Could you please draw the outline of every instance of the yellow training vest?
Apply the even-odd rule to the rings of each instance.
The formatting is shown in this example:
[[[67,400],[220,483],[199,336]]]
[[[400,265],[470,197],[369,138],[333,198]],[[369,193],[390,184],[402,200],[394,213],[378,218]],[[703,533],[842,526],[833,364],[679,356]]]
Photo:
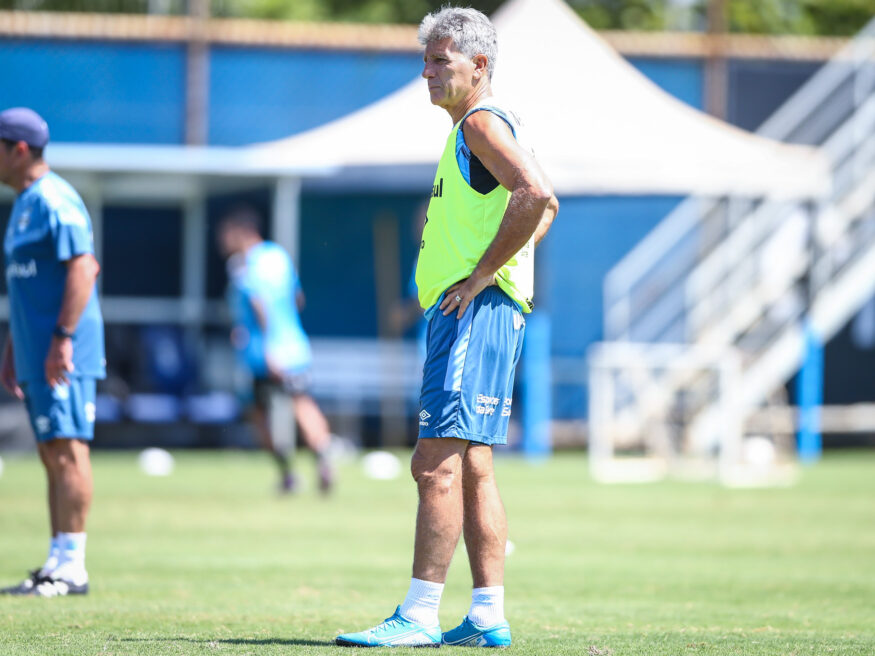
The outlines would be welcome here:
[[[481,194],[472,187],[466,178],[467,168],[471,155],[465,144],[461,126],[470,114],[477,111],[490,111],[507,121],[519,142],[519,124],[511,113],[491,104],[484,104],[471,110],[456,124],[448,137],[436,174],[428,209],[415,276],[421,306],[425,309],[431,308],[449,286],[471,274],[496,234],[512,193],[499,184],[487,194]],[[534,291],[534,242],[531,238],[521,250],[495,273],[495,280],[499,287],[519,305],[523,312],[530,312],[533,307],[532,299]]]

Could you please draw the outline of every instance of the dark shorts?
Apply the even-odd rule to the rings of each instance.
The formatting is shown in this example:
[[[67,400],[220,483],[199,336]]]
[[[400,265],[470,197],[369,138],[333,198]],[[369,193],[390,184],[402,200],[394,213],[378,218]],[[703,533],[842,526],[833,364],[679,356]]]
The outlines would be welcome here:
[[[21,383],[30,420],[38,442],[61,438],[91,440],[94,434],[96,382],[95,378],[71,377],[69,384],[61,384],[51,387],[44,381],[30,381]]]
[[[253,396],[255,405],[260,408],[265,409],[269,406],[270,398],[273,393],[279,392],[287,394],[293,397],[305,395],[309,394],[310,384],[310,378],[308,372],[299,372],[292,374],[286,374],[281,381],[265,378],[256,378],[253,383]]]

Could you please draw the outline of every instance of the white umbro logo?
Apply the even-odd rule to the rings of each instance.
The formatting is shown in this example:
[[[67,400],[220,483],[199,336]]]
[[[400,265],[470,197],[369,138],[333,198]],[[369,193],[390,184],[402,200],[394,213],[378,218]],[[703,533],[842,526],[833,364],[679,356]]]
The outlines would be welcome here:
[[[426,420],[432,416],[425,410],[422,410],[420,414],[419,415],[420,419],[425,420]]]

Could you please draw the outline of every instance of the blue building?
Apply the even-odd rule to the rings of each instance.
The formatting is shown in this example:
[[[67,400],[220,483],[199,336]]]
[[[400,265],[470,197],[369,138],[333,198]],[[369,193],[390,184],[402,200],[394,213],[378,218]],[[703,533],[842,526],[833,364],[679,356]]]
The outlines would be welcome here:
[[[54,142],[160,145],[181,145],[190,140],[191,82],[187,72],[191,57],[186,39],[151,36],[126,37],[108,21],[76,35],[66,33],[61,20],[49,35],[19,19],[14,30],[0,14],[0,78],[5,106],[25,105],[37,109],[49,121]],[[356,40],[338,27],[346,45],[323,33],[322,43],[305,42],[291,33],[268,44],[235,36],[231,22],[216,21],[217,29],[207,47],[201,123],[209,146],[235,146],[284,138],[339,118],[396,90],[418,74],[422,60],[411,28],[390,39],[373,28],[357,28]],[[305,185],[301,196],[298,264],[309,302],[302,318],[310,335],[326,337],[372,337],[386,333],[386,293],[401,294],[416,255],[415,215],[425,196],[417,191],[367,192]],[[254,177],[244,186],[211,185],[199,235],[187,234],[185,203],[143,198],[140,203],[104,201],[98,248],[104,267],[102,294],[127,299],[181,299],[194,288],[204,295],[202,331],[221,336],[221,299],[224,288],[224,268],[213,247],[215,223],[228,207],[247,201],[269,216],[274,202],[274,188]],[[562,321],[554,322],[552,340],[554,356],[582,358],[588,345],[602,336],[601,290],[604,273],[683,199],[679,196],[607,196],[562,198],[562,215],[545,243],[539,293],[546,305],[564,304]],[[820,65],[824,51],[785,58],[764,39],[761,52],[730,58],[728,121],[746,129],[754,128]],[[705,54],[663,35],[626,46],[628,60],[657,85],[694,108],[704,107]],[[555,417],[573,419],[585,416],[584,390],[576,383],[556,396]],[[148,323],[150,312],[127,315],[122,310],[107,317],[121,329]],[[385,254],[387,234],[397,255],[391,275],[379,277],[373,273]],[[192,272],[186,262],[187,242],[202,241],[201,270]],[[143,387],[168,387],[160,375],[140,374]],[[365,272],[350,280],[349,271]]]

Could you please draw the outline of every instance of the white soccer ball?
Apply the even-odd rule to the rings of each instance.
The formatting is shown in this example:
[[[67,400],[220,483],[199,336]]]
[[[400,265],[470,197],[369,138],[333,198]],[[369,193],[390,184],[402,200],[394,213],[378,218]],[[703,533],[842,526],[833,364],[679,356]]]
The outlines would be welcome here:
[[[362,462],[365,474],[370,478],[380,480],[390,480],[398,477],[401,470],[401,462],[394,454],[384,451],[375,451],[368,454],[364,457]]]
[[[777,453],[774,444],[770,439],[764,436],[751,436],[744,440],[742,448],[744,461],[753,466],[762,468],[770,466],[776,461]]]
[[[506,542],[505,553],[506,557],[512,554],[515,550],[515,545],[512,541],[508,539]]]
[[[146,475],[153,476],[167,476],[172,473],[174,466],[174,457],[167,451],[160,448],[149,448],[142,451],[138,458],[138,462],[141,469]]]

